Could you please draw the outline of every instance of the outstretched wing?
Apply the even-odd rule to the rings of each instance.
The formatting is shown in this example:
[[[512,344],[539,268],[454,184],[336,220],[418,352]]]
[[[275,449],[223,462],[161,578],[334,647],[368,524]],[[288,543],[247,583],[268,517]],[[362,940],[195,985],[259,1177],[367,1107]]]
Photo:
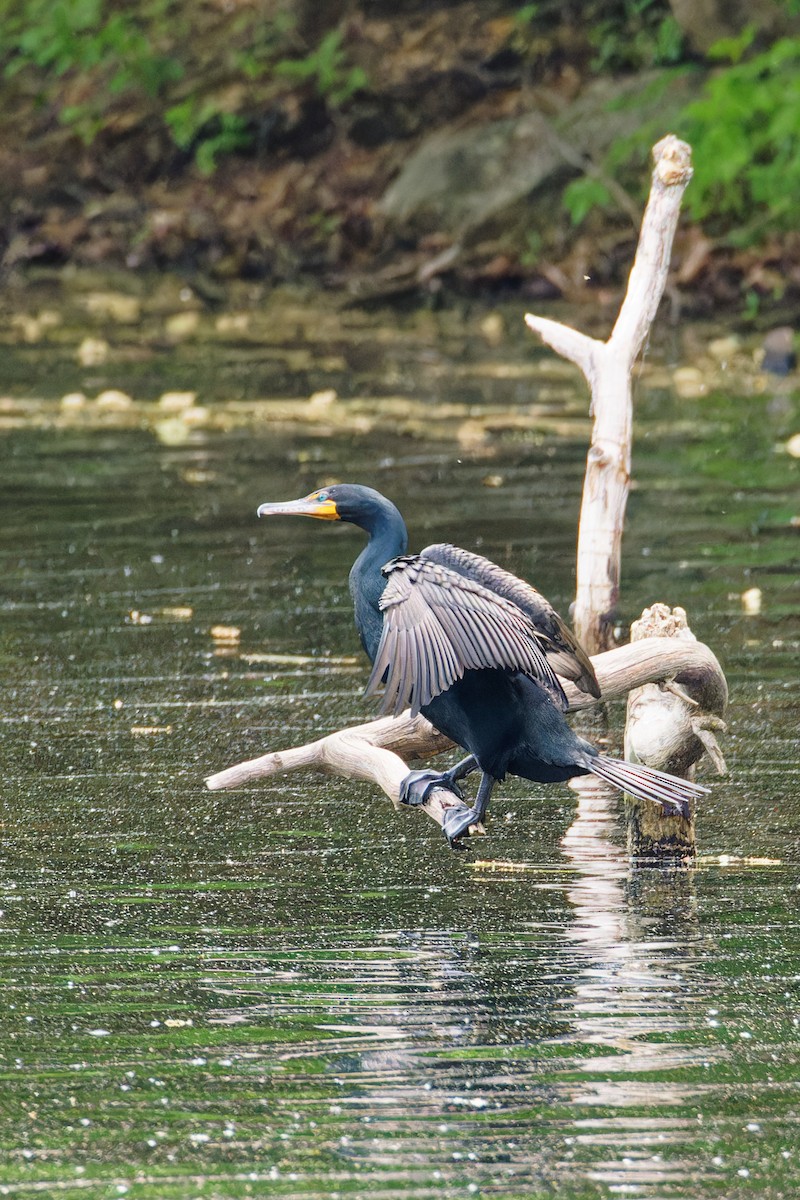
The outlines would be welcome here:
[[[590,659],[561,617],[545,598],[536,588],[483,557],[452,545],[444,543],[431,545],[422,551],[420,557],[441,564],[478,583],[517,606],[530,620],[535,627],[545,654],[554,671],[563,678],[573,681],[583,691],[599,699],[601,691]]]
[[[380,711],[398,714],[409,705],[413,715],[471,669],[495,668],[523,672],[544,686],[561,709],[567,708],[566,698],[540,644],[540,638],[530,619],[517,605],[462,574],[423,555],[396,558],[382,569],[389,580],[379,602],[384,614],[383,631],[366,692],[373,695],[383,681],[386,687]]]

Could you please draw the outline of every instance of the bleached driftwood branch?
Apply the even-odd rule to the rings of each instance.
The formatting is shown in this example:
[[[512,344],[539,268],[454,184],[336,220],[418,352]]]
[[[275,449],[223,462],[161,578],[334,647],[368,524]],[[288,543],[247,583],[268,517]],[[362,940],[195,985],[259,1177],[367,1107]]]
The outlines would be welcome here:
[[[253,781],[301,769],[308,769],[370,781],[378,785],[395,805],[399,806],[399,785],[410,769],[401,755],[425,759],[452,747],[452,743],[435,729],[420,715],[415,718],[405,715],[398,718],[386,717],[333,733],[304,746],[272,752],[238,764],[209,777],[205,785],[211,790],[234,788]],[[675,639],[653,638],[631,643],[597,655],[592,660],[605,700],[627,695],[631,688],[666,680],[680,680],[687,676],[707,679],[709,689],[725,688],[724,676],[713,652],[701,642]],[[446,789],[435,789],[423,807],[428,816],[441,825],[446,811],[456,800]],[[569,682],[562,680],[572,711],[598,703]]]
[[[525,323],[559,354],[573,361],[582,371],[590,387],[594,422],[585,478],[578,539],[576,597],[573,618],[577,636],[589,654],[608,648],[612,643],[613,617],[619,590],[622,533],[630,481],[632,422],[632,369],[654,320],[666,283],[673,239],[679,216],[683,193],[692,175],[690,146],[670,134],[653,147],[655,165],[649,199],[643,218],[637,252],[616,324],[607,342],[600,341],[560,323],[528,313]]]

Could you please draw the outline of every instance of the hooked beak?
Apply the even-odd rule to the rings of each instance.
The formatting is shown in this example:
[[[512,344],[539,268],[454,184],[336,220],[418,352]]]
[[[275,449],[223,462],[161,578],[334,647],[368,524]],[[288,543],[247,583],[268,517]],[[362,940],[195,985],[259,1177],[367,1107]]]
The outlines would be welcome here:
[[[315,492],[307,497],[292,501],[261,504],[257,510],[257,517],[268,516],[296,515],[328,520],[341,520],[335,502],[328,498],[320,499]]]

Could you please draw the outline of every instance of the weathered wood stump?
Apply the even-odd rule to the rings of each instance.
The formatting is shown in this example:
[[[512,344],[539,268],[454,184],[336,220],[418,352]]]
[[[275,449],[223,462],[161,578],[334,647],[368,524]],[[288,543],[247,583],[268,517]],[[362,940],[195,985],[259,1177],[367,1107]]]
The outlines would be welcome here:
[[[725,763],[715,735],[726,728],[723,717],[728,697],[727,684],[719,663],[705,657],[678,670],[669,680],[643,684],[628,693],[624,756],[632,761],[692,779],[695,765],[706,753],[720,775],[725,773]],[[625,808],[629,851],[636,858],[687,858],[695,853],[694,804],[688,818],[664,817],[656,805],[646,805],[626,796]],[[689,646],[698,644],[682,608],[657,603],[643,612],[642,617],[631,626],[631,645],[663,638]]]

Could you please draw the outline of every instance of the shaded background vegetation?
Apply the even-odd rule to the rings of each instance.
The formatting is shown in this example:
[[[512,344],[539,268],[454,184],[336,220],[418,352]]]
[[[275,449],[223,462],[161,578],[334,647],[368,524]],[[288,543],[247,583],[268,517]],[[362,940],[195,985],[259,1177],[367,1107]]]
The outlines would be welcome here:
[[[618,279],[627,267],[653,140],[674,131],[693,142],[696,170],[676,260],[679,283],[703,309],[724,302],[753,309],[792,298],[800,285],[800,242],[795,198],[800,177],[800,6],[796,0],[764,0],[746,5],[715,0],[597,0],[591,3],[419,0],[200,0],[7,0],[0,8],[0,188],[2,253],[6,272],[70,263],[199,271],[218,281],[240,277],[271,281],[309,274],[326,284],[389,292],[449,277],[463,288],[520,288],[539,295],[569,295]],[[558,164],[525,197],[528,209],[515,221],[501,208],[466,231],[431,217],[422,223],[384,203],[387,191],[428,139],[492,130],[537,111],[547,123],[558,121],[588,96],[590,109],[605,113],[602,134],[588,145],[558,129]],[[590,89],[607,80],[601,104]]]

